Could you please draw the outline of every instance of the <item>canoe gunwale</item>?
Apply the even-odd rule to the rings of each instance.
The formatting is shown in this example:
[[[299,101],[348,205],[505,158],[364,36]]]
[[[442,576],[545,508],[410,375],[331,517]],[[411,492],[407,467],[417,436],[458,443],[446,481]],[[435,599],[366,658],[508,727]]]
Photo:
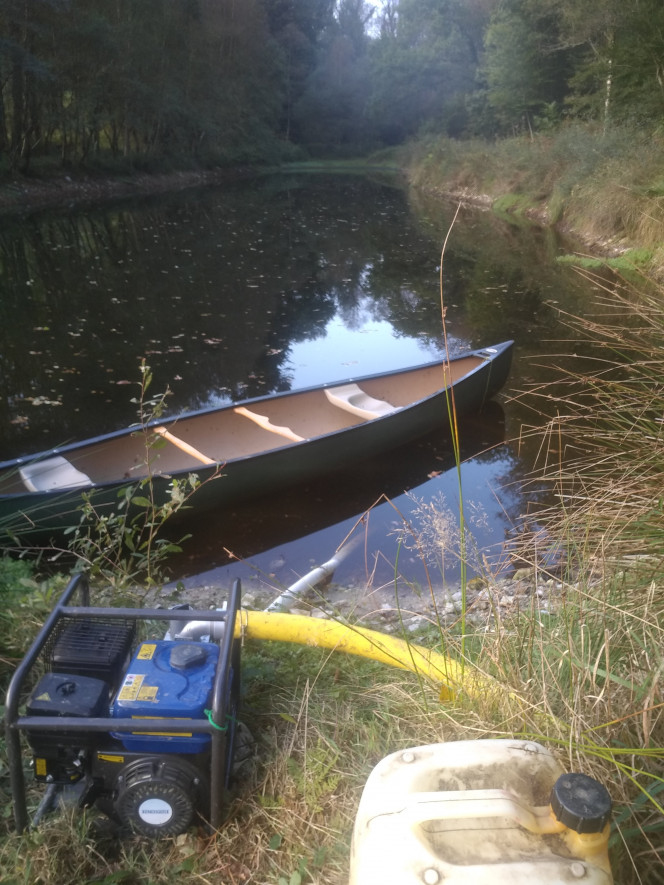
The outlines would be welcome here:
[[[246,399],[237,400],[224,405],[187,412],[173,416],[156,418],[143,425],[137,423],[108,433],[61,445],[29,455],[0,462],[0,471],[4,471],[58,455],[66,456],[70,452],[145,431],[157,432],[157,428],[163,426],[167,429],[183,421],[227,410],[236,409],[240,406],[249,408],[270,401],[295,397],[300,395],[328,389],[351,383],[360,384],[385,377],[406,375],[428,368],[433,368],[466,358],[476,356],[483,358],[483,362],[462,377],[460,381],[482,372],[514,344],[511,340],[498,344],[463,353],[449,359],[447,357],[397,370],[347,378],[295,390],[279,392]],[[452,388],[446,387],[413,402],[401,410],[406,412]],[[394,412],[371,419],[372,423],[392,419]],[[290,448],[301,444],[300,442],[290,441],[280,448]],[[302,439],[302,443],[311,443],[313,439]],[[225,461],[213,461],[216,465],[228,463]],[[318,438],[332,434],[320,434]],[[91,482],[91,487],[98,485]],[[347,431],[332,431],[338,433]]]

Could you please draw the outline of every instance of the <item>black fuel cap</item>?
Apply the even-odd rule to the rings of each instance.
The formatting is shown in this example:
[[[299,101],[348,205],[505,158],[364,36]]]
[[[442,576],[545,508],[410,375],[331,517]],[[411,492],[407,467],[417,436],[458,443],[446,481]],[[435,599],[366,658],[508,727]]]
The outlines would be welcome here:
[[[586,775],[578,773],[569,773],[559,777],[552,790],[550,804],[556,819],[579,834],[600,833],[611,819],[612,800],[606,788],[598,781]]]
[[[201,645],[178,643],[170,650],[170,664],[174,669],[183,670],[190,669],[204,665],[207,659],[207,650]]]

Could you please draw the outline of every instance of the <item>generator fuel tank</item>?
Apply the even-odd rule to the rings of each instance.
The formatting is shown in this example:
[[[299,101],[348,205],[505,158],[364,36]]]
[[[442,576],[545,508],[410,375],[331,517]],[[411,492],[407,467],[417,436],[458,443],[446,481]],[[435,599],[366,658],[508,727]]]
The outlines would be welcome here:
[[[138,647],[129,665],[112,705],[112,718],[199,719],[205,718],[205,709],[209,706],[220,649],[215,643],[180,641],[154,640],[144,642]],[[198,753],[206,749],[210,741],[210,735],[190,733],[181,734],[160,732],[157,720],[154,732],[146,733],[116,732],[113,736],[121,741],[126,750],[150,753]]]

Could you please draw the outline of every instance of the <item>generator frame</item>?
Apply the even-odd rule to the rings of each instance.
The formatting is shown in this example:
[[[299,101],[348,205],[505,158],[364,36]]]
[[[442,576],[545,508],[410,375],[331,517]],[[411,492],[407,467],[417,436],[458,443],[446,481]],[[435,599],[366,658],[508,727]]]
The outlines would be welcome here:
[[[222,823],[226,782],[225,762],[231,758],[234,740],[228,740],[228,734],[234,735],[234,728],[229,728],[230,704],[239,700],[241,640],[233,637],[241,600],[240,580],[235,580],[225,609],[213,610],[113,607],[91,607],[88,577],[82,573],[73,577],[12,677],[6,696],[5,727],[13,812],[16,829],[20,834],[30,826],[20,733],[29,731],[56,732],[65,729],[69,732],[149,732],[154,730],[155,718],[136,718],[132,719],[30,716],[20,716],[19,711],[26,680],[61,620],[91,618],[148,620],[225,622],[227,626],[220,643],[220,652],[213,683],[209,718],[184,720],[163,718],[159,726],[171,733],[208,733],[211,741],[210,780],[210,827],[215,831]],[[80,597],[80,605],[70,604],[77,592]]]

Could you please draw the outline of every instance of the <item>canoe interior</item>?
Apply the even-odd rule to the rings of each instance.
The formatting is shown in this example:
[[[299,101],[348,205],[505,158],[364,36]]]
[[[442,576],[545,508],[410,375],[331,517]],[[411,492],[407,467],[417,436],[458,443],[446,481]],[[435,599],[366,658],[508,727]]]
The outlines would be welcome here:
[[[141,478],[148,474],[166,474],[200,470],[205,460],[224,463],[291,445],[293,438],[310,439],[364,423],[367,419],[330,402],[322,388],[246,404],[251,412],[269,420],[272,429],[267,429],[245,414],[239,414],[233,406],[164,423],[170,438],[156,438],[153,431],[139,431],[66,451],[67,459],[96,485]],[[486,362],[481,356],[470,355],[445,364],[441,363],[358,381],[362,391],[371,397],[399,409],[431,396],[468,374]],[[17,472],[2,478],[2,494],[25,494],[26,488]]]

